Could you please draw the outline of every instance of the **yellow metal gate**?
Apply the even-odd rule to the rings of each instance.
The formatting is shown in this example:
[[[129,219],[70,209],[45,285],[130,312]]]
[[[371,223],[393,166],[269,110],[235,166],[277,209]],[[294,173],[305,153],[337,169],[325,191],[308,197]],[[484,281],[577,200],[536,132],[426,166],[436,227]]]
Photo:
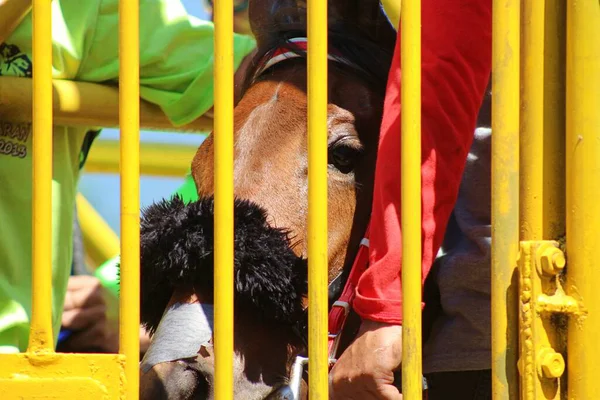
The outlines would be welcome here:
[[[595,381],[595,364],[600,357],[600,293],[597,289],[600,278],[594,255],[600,244],[600,185],[594,181],[600,174],[600,6],[597,0],[569,0],[563,3],[540,0],[493,0],[493,154],[492,347],[494,399],[600,399],[600,386]],[[139,303],[139,56],[137,51],[120,52],[119,124],[121,129],[121,284],[120,353],[115,355],[59,354],[54,352],[51,322],[51,228],[52,128],[53,122],[51,30],[51,0],[34,0],[33,152],[34,156],[33,299],[30,342],[26,354],[0,355],[0,390],[3,399],[42,398],[134,399],[138,397]],[[308,0],[309,191],[309,364],[311,399],[327,399],[327,109],[327,4],[323,0]],[[420,0],[404,0],[402,11],[402,141],[402,217],[404,268],[403,382],[405,400],[421,399],[421,332],[420,93],[421,87]],[[216,148],[215,189],[216,208],[215,301],[216,398],[232,398],[233,298],[233,0],[221,0],[215,3],[215,144]],[[139,9],[138,0],[120,0],[120,49],[139,49]]]
[[[600,386],[595,378],[600,352],[597,342],[600,332],[600,298],[597,288],[600,278],[594,254],[600,243],[600,209],[594,204],[600,196],[600,187],[596,181],[600,168],[600,43],[600,4],[596,1],[566,1],[510,0],[494,2],[493,55],[492,160],[492,314],[493,399],[600,399]]]

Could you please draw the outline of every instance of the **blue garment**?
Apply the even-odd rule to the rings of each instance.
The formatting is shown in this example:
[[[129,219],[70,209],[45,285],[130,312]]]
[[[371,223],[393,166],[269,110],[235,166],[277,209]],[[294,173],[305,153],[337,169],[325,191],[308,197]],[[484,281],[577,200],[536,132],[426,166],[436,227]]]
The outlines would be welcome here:
[[[59,345],[66,341],[73,333],[73,331],[68,329],[64,329],[62,326],[58,336],[57,346],[58,345]],[[70,271],[70,276],[74,276],[75,275],[74,262],[73,260],[72,264],[71,273]]]

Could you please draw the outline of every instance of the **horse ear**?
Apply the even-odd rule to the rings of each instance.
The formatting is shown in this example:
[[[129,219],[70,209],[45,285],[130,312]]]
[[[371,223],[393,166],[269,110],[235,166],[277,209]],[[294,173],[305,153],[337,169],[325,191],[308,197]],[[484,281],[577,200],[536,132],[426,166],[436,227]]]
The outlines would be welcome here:
[[[396,36],[395,30],[387,17],[379,0],[329,0],[329,27],[330,31],[336,31],[342,33],[349,32],[353,32],[361,37],[389,48],[394,48]]]
[[[249,0],[249,17],[251,29],[257,41],[258,48],[266,48],[271,46],[273,41],[279,39],[282,33],[293,31],[306,31],[306,1],[296,0]]]
[[[394,29],[385,15],[379,0],[328,0],[328,31],[343,34],[353,32],[361,37],[383,45],[384,46],[393,48],[396,36]],[[249,18],[252,31],[257,40],[259,48],[267,47],[287,32],[294,32],[306,35],[307,25],[307,0],[249,0]]]

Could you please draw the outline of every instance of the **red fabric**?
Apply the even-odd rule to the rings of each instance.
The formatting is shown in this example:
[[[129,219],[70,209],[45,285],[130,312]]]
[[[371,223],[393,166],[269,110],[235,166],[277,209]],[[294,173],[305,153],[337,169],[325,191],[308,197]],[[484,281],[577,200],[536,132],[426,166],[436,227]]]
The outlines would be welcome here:
[[[328,330],[329,334],[328,341],[328,352],[330,361],[334,360],[337,354],[341,332],[344,328],[347,318],[346,308],[342,307],[347,304],[348,308],[348,312],[354,301],[357,285],[361,276],[368,267],[369,260],[368,227],[367,229],[367,235],[363,238],[353,265],[341,295],[329,312],[328,321]],[[336,303],[341,303],[342,306],[336,306]],[[334,365],[330,364],[331,368]]]
[[[422,250],[422,272],[424,281],[441,244],[448,219],[455,203],[463,169],[473,137],[477,116],[489,77],[491,66],[491,0],[422,0]],[[370,268],[361,276],[353,306],[356,312],[365,319],[396,324],[402,324],[401,260],[400,201],[401,186],[400,175],[400,31],[388,81],[375,178],[375,185],[370,234]]]

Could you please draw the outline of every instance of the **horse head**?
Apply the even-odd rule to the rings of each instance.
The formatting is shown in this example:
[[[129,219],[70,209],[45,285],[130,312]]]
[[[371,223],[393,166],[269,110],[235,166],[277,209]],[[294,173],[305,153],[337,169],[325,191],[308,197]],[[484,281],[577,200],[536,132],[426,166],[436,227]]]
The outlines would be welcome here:
[[[236,198],[250,201],[265,211],[266,221],[271,228],[286,230],[289,240],[288,245],[295,256],[304,259],[307,255],[306,231],[308,206],[307,90],[306,41],[306,2],[297,0],[250,0],[249,14],[251,26],[258,43],[256,56],[246,78],[244,93],[234,110],[234,189]],[[395,32],[383,12],[378,0],[328,0],[328,36],[330,60],[328,70],[328,243],[329,282],[342,283],[352,264],[369,220],[380,124],[388,72],[395,43]],[[267,376],[289,377],[291,363],[304,346],[292,330],[277,328],[286,324],[275,320],[244,319],[236,302],[235,362],[238,367],[233,384],[240,399],[262,399],[268,396],[285,396],[275,392],[281,381]],[[212,398],[212,357],[196,356],[195,362],[203,366],[191,371],[186,363],[174,361],[155,366],[142,377],[141,394],[148,388],[148,399],[163,392],[165,399]],[[214,141],[210,135],[199,148],[192,164],[192,172],[200,197],[211,197],[214,190]],[[180,284],[169,289],[164,296],[167,300],[152,306],[161,315],[176,300],[187,295],[190,302],[194,302],[189,285]],[[202,391],[192,389],[184,396],[176,389],[184,387],[195,388],[199,379],[203,382]],[[341,286],[331,285],[330,295],[335,295]],[[203,290],[203,297],[212,298],[208,290]],[[257,355],[249,365],[250,354]]]
[[[252,200],[267,210],[271,224],[288,229],[294,238],[294,249],[300,255],[307,255],[306,227],[308,178],[306,61],[302,38],[306,37],[306,2],[294,0],[251,0],[249,8],[250,22],[257,41],[257,54],[248,74],[243,97],[236,106],[234,115],[235,155],[234,180],[236,197]],[[330,278],[335,277],[353,258],[369,218],[380,124],[387,77],[395,42],[395,32],[386,18],[378,1],[368,0],[330,0],[328,4],[330,61],[328,79],[328,148],[329,162],[328,181]],[[214,142],[211,135],[199,148],[192,164],[192,173],[200,195],[211,195],[214,190]],[[301,56],[292,58],[293,53]]]
[[[152,335],[152,343],[141,363],[142,374],[141,397],[151,399],[182,399],[211,398],[214,378],[214,352],[213,345],[214,317],[213,307],[214,283],[214,205],[211,196],[188,204],[177,197],[153,205],[144,211],[141,223],[141,318],[145,327]],[[235,351],[242,356],[234,358],[235,398],[253,399],[280,398],[279,394],[286,393],[287,375],[293,361],[291,354],[305,346],[307,335],[305,300],[307,289],[307,261],[291,250],[288,231],[270,226],[267,222],[266,211],[249,201],[236,200],[234,207],[234,267]]]

